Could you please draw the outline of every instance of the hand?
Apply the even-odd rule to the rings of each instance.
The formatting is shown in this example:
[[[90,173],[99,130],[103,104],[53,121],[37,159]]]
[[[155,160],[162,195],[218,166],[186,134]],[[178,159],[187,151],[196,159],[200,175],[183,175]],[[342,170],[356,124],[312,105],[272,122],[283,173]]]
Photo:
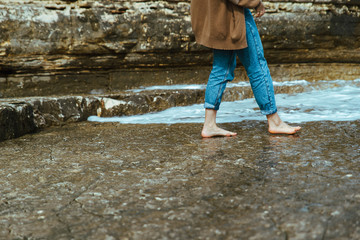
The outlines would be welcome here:
[[[256,12],[255,17],[257,18],[263,16],[265,13],[265,8],[262,2],[260,2],[258,6],[255,8]]]

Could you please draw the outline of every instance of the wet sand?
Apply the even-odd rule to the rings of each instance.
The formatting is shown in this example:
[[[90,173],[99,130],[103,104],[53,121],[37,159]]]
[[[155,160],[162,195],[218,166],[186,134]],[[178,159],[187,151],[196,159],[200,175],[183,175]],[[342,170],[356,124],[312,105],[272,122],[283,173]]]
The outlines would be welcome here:
[[[274,135],[267,133],[264,121],[249,121],[221,124],[224,128],[238,132],[238,137],[226,138],[200,139],[201,124],[147,125],[129,125],[114,123],[98,123],[84,122],[49,128],[41,132],[6,141],[0,143],[0,239],[228,239],[360,239],[360,120],[348,122],[311,122],[300,124],[304,129],[296,136]]]

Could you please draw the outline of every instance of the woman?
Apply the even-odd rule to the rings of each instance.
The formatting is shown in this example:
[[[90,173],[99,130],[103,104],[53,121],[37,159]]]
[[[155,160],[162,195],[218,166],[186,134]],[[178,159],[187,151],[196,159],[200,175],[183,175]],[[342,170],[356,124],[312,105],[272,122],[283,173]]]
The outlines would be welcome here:
[[[293,127],[288,125],[281,120],[277,112],[272,81],[266,60],[265,61],[261,40],[254,20],[249,9],[252,8],[256,11],[255,17],[259,17],[263,16],[265,12],[265,8],[263,4],[260,0],[191,0],[191,16],[192,26],[197,43],[213,49],[214,58],[212,70],[210,74],[205,94],[205,122],[201,133],[202,137],[227,136],[234,136],[237,134],[220,128],[216,125],[216,114],[221,102],[223,92],[226,86],[226,83],[234,78],[234,70],[236,66],[236,56],[238,56],[245,68],[257,103],[259,106],[262,114],[266,115],[268,122],[268,129],[270,133],[274,133],[293,134],[300,130],[300,127]]]

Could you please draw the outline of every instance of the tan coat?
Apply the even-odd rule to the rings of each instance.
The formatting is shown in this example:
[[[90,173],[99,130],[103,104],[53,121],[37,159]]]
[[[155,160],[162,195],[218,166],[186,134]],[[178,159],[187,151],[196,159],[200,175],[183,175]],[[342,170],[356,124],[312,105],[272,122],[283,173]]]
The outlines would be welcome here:
[[[239,49],[247,48],[246,35],[246,29],[244,13],[244,7],[249,8],[255,8],[260,2],[260,0],[191,0],[191,16],[192,28],[196,38],[196,42],[210,48],[226,50]]]

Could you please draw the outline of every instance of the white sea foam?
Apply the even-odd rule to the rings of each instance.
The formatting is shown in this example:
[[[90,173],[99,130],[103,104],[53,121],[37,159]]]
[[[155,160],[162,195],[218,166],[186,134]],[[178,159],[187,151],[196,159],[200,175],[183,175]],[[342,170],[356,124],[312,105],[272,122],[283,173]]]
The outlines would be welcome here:
[[[285,121],[296,123],[312,121],[321,121],[325,120],[332,121],[352,121],[360,119],[360,79],[353,81],[329,81],[323,82],[333,86],[324,89],[320,88],[316,90],[295,94],[277,94],[276,98],[279,114]],[[161,112],[140,115],[120,117],[102,118],[94,116],[89,117],[88,121],[105,122],[114,122],[139,124],[162,123],[170,124],[179,123],[198,123],[204,121],[204,109],[202,104],[197,104],[191,106],[171,108]],[[223,102],[217,116],[217,122],[237,122],[245,120],[265,120],[264,116],[260,114],[256,101],[252,98],[243,100],[231,102]]]
[[[175,90],[192,89],[190,90],[199,89],[204,89],[206,88],[206,84],[192,84],[188,85],[184,84],[176,84],[172,85],[161,85],[145,87],[142,87],[138,89],[131,89],[127,91],[134,92],[148,91],[155,90]],[[285,81],[279,82],[275,81],[273,82],[274,86],[288,86],[303,85],[301,86],[311,85],[311,83],[305,80],[297,80],[293,81]],[[238,82],[233,82],[227,83],[227,88],[240,87],[250,87],[250,83],[246,81],[242,81]]]
[[[134,92],[148,91],[155,90],[179,90],[188,89],[192,90],[201,89],[205,89],[206,87],[206,85],[195,84],[187,85],[177,84],[179,85],[160,85],[147,87],[136,89],[132,89],[127,91]]]

